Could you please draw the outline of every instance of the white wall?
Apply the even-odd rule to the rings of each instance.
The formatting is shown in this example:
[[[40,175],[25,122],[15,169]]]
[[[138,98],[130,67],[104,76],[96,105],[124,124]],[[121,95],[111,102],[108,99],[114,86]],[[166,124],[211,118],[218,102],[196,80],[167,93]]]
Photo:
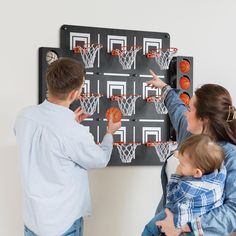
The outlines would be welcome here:
[[[171,46],[179,48],[179,55],[194,56],[194,87],[198,86],[203,83],[218,83],[226,87],[232,93],[235,106],[236,102],[235,86],[236,82],[235,74],[236,34],[235,26],[236,18],[236,0],[200,0],[196,1],[182,0],[174,1],[156,0],[142,1],[122,0],[116,1],[110,0],[90,1],[72,0],[68,1],[52,0],[44,0],[38,1],[26,0],[16,1],[10,0],[2,1],[0,7],[1,30],[0,43],[0,73],[1,77],[0,98],[0,194],[0,235],[22,236],[22,226],[20,189],[15,138],[12,131],[13,124],[17,113],[22,107],[37,103],[38,79],[38,47],[59,47],[59,28],[63,24],[148,31],[167,32],[171,35]],[[153,214],[158,201],[161,195],[160,178],[160,167],[110,167],[103,170],[98,170],[90,172],[90,178],[94,215],[85,222],[85,236],[135,236],[139,235],[145,223]]]

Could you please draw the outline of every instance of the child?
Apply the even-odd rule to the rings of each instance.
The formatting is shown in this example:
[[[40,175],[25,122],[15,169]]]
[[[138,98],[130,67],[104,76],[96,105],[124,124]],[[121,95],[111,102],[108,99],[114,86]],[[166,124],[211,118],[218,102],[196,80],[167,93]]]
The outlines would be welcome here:
[[[93,137],[85,127],[79,123],[85,117],[82,110],[79,108],[74,112],[69,109],[69,105],[79,98],[85,78],[85,73],[84,66],[77,61],[67,58],[61,58],[48,66],[46,75],[46,79],[48,90],[48,98],[41,104],[25,108],[20,113],[17,118],[15,126],[15,132],[19,148],[19,153],[21,169],[23,190],[23,200],[24,204],[23,209],[25,228],[24,236],[34,236],[41,235],[45,236],[60,235],[71,235],[82,236],[83,232],[83,217],[91,214],[91,208],[89,187],[87,170],[93,168],[101,168],[106,166],[110,159],[113,146],[113,139],[112,134],[121,127],[121,122],[114,123],[109,121],[107,131],[100,146],[96,144]]]
[[[192,136],[184,141],[177,152],[175,154],[179,160],[179,165],[177,166],[176,173],[171,175],[171,177],[167,187],[167,201],[166,208],[168,208],[174,213],[174,223],[176,228],[179,229],[179,233],[181,233],[181,227],[192,220],[214,208],[219,207],[223,202],[223,192],[226,175],[226,169],[223,164],[224,158],[224,153],[222,148],[211,140],[208,135],[201,134]],[[145,227],[142,236],[156,236],[161,234],[160,230],[156,225],[156,221],[162,220],[166,217],[164,209],[152,219]]]

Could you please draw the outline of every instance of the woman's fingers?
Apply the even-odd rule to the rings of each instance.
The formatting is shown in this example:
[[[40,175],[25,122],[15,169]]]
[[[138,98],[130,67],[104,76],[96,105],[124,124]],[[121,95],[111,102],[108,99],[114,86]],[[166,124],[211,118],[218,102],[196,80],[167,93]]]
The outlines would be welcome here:
[[[154,77],[157,76],[150,68],[149,70],[150,74]]]

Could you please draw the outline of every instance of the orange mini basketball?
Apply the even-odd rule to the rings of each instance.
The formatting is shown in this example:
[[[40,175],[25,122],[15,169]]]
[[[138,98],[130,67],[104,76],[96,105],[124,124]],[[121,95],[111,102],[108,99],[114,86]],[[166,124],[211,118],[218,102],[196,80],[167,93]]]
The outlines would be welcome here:
[[[181,93],[180,96],[180,98],[186,106],[188,106],[190,101],[190,98],[188,94],[186,93]]]
[[[184,76],[180,78],[180,87],[185,90],[189,89],[190,85],[190,81],[188,77]]]
[[[184,59],[185,60],[181,60],[180,63],[180,69],[182,73],[188,73],[189,72],[191,67],[189,61]]]
[[[112,113],[113,117],[113,122],[115,123],[120,121],[122,117],[122,114],[119,108],[115,107],[112,107],[108,109],[107,108],[106,115],[107,120],[110,120],[110,116]]]

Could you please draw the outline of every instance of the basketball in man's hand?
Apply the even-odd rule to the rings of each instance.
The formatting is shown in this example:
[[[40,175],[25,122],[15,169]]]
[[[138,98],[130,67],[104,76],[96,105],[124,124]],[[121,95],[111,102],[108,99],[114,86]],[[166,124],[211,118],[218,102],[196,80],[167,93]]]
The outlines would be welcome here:
[[[106,113],[106,117],[109,122],[110,118],[112,113],[113,121],[112,119],[113,123],[119,122],[121,120],[122,116],[122,114],[119,108],[115,107],[110,107],[112,108],[107,109]]]

